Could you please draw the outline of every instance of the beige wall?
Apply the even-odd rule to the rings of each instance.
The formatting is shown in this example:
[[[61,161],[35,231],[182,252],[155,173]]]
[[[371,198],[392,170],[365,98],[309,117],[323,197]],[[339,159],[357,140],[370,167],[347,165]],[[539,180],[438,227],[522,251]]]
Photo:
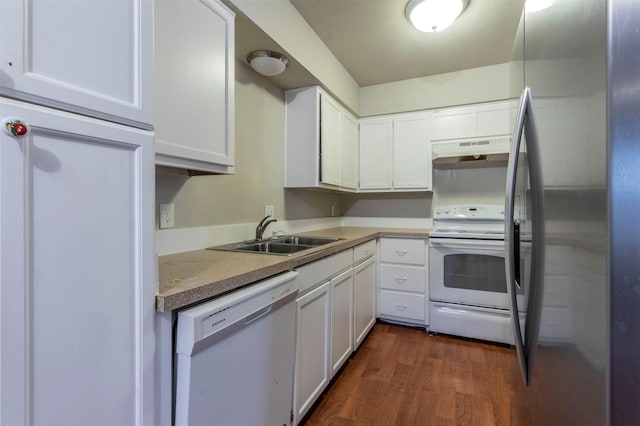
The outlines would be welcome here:
[[[451,106],[508,99],[510,87],[509,79],[510,64],[501,64],[412,79],[370,86],[362,87],[360,91],[360,116],[364,117],[385,114],[430,109]]]
[[[187,177],[183,175],[158,173],[156,177],[156,204],[173,202],[175,206],[175,224],[177,228],[258,222],[263,216],[265,204],[275,205],[276,219],[303,219],[329,216],[331,204],[336,205],[336,215],[340,215],[339,196],[330,192],[290,190],[283,190],[284,98],[283,91],[241,62],[236,62],[235,106],[236,110],[236,167],[234,175],[216,175]]]
[[[357,115],[359,111],[359,86],[353,78],[299,13],[289,0],[225,0],[236,7],[283,48],[315,77],[325,89]]]
[[[403,218],[430,218],[433,193],[429,192],[409,192],[407,193],[364,193],[343,195],[341,204],[343,212],[343,216],[358,217],[380,217]]]

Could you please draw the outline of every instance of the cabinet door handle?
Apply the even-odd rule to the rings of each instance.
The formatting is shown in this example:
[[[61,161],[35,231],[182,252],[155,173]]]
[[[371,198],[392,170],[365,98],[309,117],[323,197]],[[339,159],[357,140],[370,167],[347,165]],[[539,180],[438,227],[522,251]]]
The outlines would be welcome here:
[[[398,310],[400,311],[404,311],[409,306],[406,304],[402,304],[396,303],[395,305]]]
[[[396,252],[399,256],[403,256],[408,252],[405,250],[396,250]]]
[[[403,284],[405,281],[406,283],[407,277],[396,277],[394,278],[397,283]]]
[[[30,126],[25,122],[15,117],[7,117],[2,120],[3,128],[6,134],[18,138],[23,138],[29,135],[30,131]]]

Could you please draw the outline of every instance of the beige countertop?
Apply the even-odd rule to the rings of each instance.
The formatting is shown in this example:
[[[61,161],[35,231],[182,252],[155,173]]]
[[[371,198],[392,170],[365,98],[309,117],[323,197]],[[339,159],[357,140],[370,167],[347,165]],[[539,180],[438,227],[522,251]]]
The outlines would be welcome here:
[[[339,237],[339,241],[307,250],[288,256],[208,250],[204,249],[162,256],[158,257],[159,277],[159,291],[156,297],[156,311],[165,312],[174,310],[221,295],[244,286],[355,246],[364,242],[381,237],[427,238],[430,229],[373,228],[347,227],[337,227],[298,234],[305,235]]]

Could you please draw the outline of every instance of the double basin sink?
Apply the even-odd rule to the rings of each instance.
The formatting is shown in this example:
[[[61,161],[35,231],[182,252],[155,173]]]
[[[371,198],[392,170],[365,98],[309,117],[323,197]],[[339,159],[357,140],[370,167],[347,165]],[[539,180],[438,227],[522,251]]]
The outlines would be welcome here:
[[[210,250],[217,250],[243,252],[247,252],[288,256],[295,253],[341,240],[342,238],[326,237],[300,236],[290,235],[275,238],[263,241],[247,242],[242,242],[212,247],[209,247]]]

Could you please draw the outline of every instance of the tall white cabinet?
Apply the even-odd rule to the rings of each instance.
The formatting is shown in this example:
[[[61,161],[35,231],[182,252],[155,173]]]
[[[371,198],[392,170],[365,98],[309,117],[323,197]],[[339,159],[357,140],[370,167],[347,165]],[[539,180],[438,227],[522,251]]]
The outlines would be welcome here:
[[[151,68],[151,3],[147,1],[127,0],[116,2],[0,2],[0,93],[20,100],[0,96],[0,310],[0,425],[25,425],[154,425],[154,344],[154,315],[153,200],[154,188],[153,133],[149,131],[151,120],[149,75]]]

